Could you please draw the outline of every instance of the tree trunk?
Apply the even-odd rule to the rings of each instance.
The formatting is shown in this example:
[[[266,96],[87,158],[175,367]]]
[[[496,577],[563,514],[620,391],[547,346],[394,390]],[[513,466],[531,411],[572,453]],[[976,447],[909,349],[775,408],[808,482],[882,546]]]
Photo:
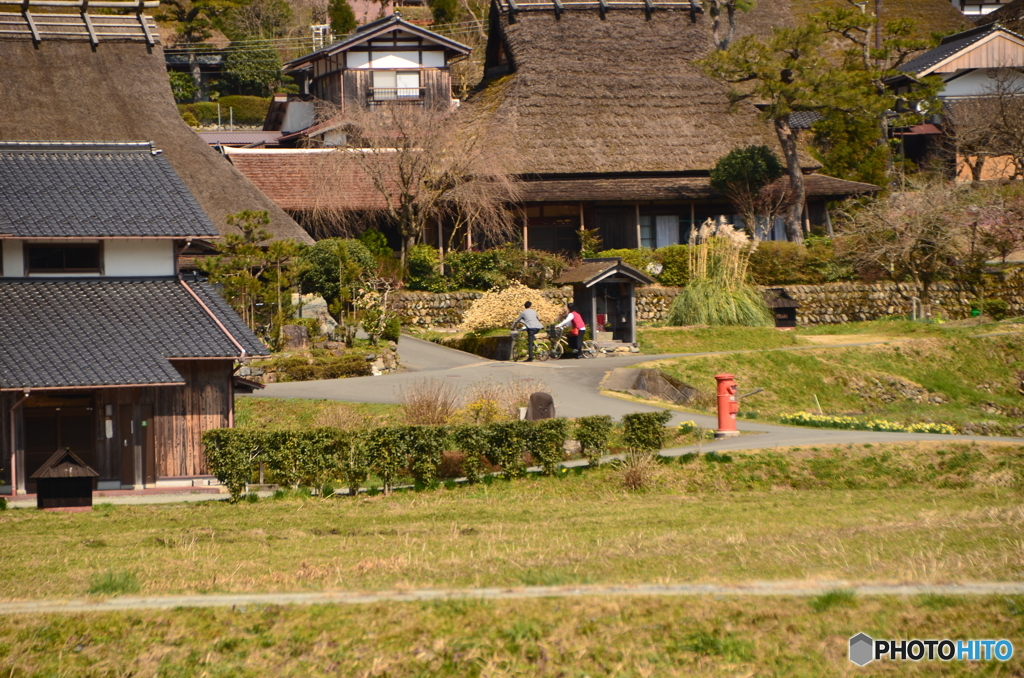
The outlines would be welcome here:
[[[789,125],[787,118],[781,118],[774,121],[775,129],[785,158],[790,184],[792,202],[787,209],[785,220],[785,227],[787,239],[793,242],[803,242],[802,227],[802,216],[805,200],[805,189],[798,151],[796,134]]]

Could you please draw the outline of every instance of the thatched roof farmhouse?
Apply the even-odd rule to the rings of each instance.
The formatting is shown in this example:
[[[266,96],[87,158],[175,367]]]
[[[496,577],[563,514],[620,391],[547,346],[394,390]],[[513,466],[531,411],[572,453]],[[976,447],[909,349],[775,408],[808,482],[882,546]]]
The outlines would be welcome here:
[[[580,224],[599,231],[605,247],[657,247],[686,241],[691,228],[708,218],[733,212],[724,197],[710,187],[709,172],[719,159],[735,148],[751,145],[779,146],[774,134],[751,103],[730,104],[729,86],[704,75],[695,63],[713,49],[708,17],[686,2],[622,2],[603,6],[599,2],[562,5],[495,0],[491,8],[491,28],[485,63],[485,78],[478,92],[463,105],[478,133],[490,127],[501,128],[520,156],[528,247],[548,250],[570,249]],[[870,186],[815,175],[808,182],[808,225],[827,227],[826,201],[875,189]],[[793,16],[788,3],[758,3],[766,8],[742,17],[746,32],[768,32],[772,26],[792,24]],[[783,238],[781,225],[763,234],[766,238]],[[812,172],[818,167],[808,156],[805,171]]]
[[[171,93],[163,53],[152,18],[139,23],[131,16],[89,16],[97,35],[91,36],[79,15],[44,15],[35,14],[37,30],[44,30],[37,41],[22,13],[3,13],[7,29],[0,38],[0,141],[151,141],[160,149],[222,235],[237,230],[226,224],[226,216],[244,210],[267,210],[272,220],[268,228],[275,237],[312,242],[302,228],[198,136],[180,118]],[[43,25],[59,20],[68,24],[47,32]]]

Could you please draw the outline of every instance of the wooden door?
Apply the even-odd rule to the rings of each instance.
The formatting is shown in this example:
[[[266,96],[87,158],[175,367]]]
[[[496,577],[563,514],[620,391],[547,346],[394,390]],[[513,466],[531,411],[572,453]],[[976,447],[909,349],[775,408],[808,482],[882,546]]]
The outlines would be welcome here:
[[[142,448],[143,472],[143,479],[146,486],[152,486],[156,484],[157,475],[155,454],[154,417],[154,405],[140,405],[140,441]]]
[[[118,445],[121,462],[121,484],[135,486],[135,452],[134,405],[120,405],[118,409]]]

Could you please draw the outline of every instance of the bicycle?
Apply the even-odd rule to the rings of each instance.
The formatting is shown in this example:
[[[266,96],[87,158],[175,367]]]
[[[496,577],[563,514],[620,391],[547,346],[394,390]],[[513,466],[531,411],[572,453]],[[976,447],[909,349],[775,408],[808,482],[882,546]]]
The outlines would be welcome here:
[[[535,345],[537,356],[540,360],[555,359],[561,358],[568,344],[563,328],[552,325],[547,328],[547,340],[538,340]],[[593,340],[587,340],[582,343],[581,352],[584,358],[595,358],[599,351],[598,345]]]

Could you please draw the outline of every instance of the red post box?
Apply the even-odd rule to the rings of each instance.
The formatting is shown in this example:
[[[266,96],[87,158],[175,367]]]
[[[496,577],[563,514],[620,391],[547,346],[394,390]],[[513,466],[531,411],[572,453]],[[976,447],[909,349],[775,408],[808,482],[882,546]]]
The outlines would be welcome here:
[[[715,438],[738,436],[739,432],[736,426],[736,420],[739,408],[735,378],[732,374],[723,373],[715,376],[718,383],[718,429],[715,433]]]

